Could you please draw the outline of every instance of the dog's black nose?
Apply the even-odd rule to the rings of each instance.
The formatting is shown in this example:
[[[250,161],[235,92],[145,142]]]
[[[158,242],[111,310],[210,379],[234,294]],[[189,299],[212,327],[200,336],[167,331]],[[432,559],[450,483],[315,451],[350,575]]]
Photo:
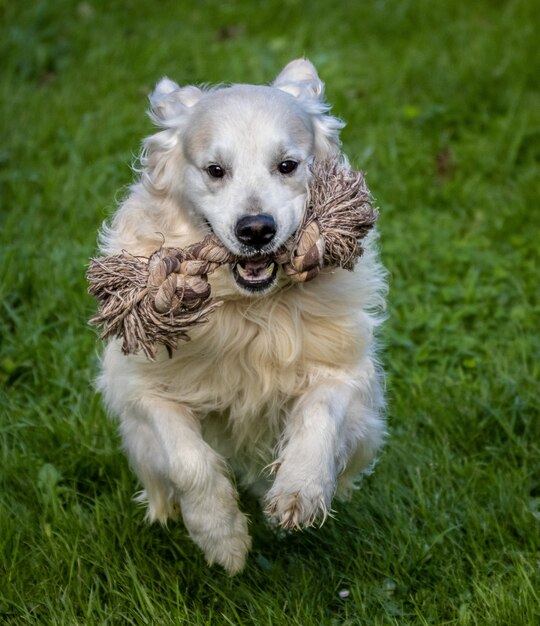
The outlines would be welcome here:
[[[256,248],[261,248],[272,241],[276,233],[276,224],[274,219],[271,215],[265,214],[258,214],[260,215],[246,216],[238,220],[235,230],[236,236],[240,242],[248,246]]]

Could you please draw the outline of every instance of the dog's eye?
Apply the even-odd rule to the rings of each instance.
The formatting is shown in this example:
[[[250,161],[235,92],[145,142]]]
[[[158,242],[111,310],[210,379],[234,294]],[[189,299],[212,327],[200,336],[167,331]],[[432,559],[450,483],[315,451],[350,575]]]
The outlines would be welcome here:
[[[280,173],[285,174],[290,174],[295,171],[298,166],[298,162],[291,160],[284,160],[279,164],[278,169]]]
[[[211,177],[216,178],[222,178],[225,174],[225,170],[220,165],[214,164],[210,164],[206,169],[206,170]]]

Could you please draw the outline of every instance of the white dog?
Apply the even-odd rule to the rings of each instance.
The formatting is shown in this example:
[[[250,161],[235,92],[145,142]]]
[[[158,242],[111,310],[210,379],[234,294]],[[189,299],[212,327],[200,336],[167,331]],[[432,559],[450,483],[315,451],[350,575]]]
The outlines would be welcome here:
[[[377,258],[374,234],[368,236],[354,272],[328,269],[308,284],[292,284],[270,257],[296,230],[301,220],[312,161],[338,155],[341,122],[330,115],[323,99],[323,85],[310,61],[299,59],[288,64],[271,86],[236,85],[206,89],[182,87],[164,77],[150,97],[152,119],[161,130],[145,140],[139,178],[101,236],[101,252],[112,255],[123,250],[147,256],[162,245],[183,247],[201,240],[211,229],[233,253],[243,258],[235,267],[224,266],[210,276],[213,296],[224,303],[170,357],[164,348],[152,363],[142,355],[123,356],[118,340],[110,342],[104,353],[99,384],[109,410],[119,417],[124,446],[144,489],[139,499],[147,503],[149,520],[162,522],[181,516],[191,537],[201,547],[209,563],[219,562],[231,575],[242,569],[251,543],[246,516],[240,511],[235,481],[261,498],[267,516],[283,528],[301,528],[326,519],[334,494],[346,494],[361,473],[369,470],[384,433],[381,373],[375,360],[373,335],[385,297],[385,273]]]

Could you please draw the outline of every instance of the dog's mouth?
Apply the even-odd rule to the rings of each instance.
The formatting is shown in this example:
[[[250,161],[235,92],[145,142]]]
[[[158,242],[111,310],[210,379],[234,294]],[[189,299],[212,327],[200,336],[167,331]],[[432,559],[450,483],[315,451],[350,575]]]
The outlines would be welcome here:
[[[238,286],[242,289],[254,293],[263,292],[269,289],[275,283],[278,270],[278,264],[272,257],[253,257],[238,260],[232,267],[233,276]]]

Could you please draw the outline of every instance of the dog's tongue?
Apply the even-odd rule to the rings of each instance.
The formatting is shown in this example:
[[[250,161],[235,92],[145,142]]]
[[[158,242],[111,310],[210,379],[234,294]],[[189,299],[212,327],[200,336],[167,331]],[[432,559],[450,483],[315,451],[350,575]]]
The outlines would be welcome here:
[[[247,275],[251,277],[256,277],[261,275],[268,267],[271,261],[267,258],[259,258],[257,259],[250,259],[242,260],[241,264]]]
[[[264,281],[269,279],[275,271],[275,264],[272,258],[266,257],[254,257],[240,260],[237,264],[237,271],[243,280],[251,283]]]

